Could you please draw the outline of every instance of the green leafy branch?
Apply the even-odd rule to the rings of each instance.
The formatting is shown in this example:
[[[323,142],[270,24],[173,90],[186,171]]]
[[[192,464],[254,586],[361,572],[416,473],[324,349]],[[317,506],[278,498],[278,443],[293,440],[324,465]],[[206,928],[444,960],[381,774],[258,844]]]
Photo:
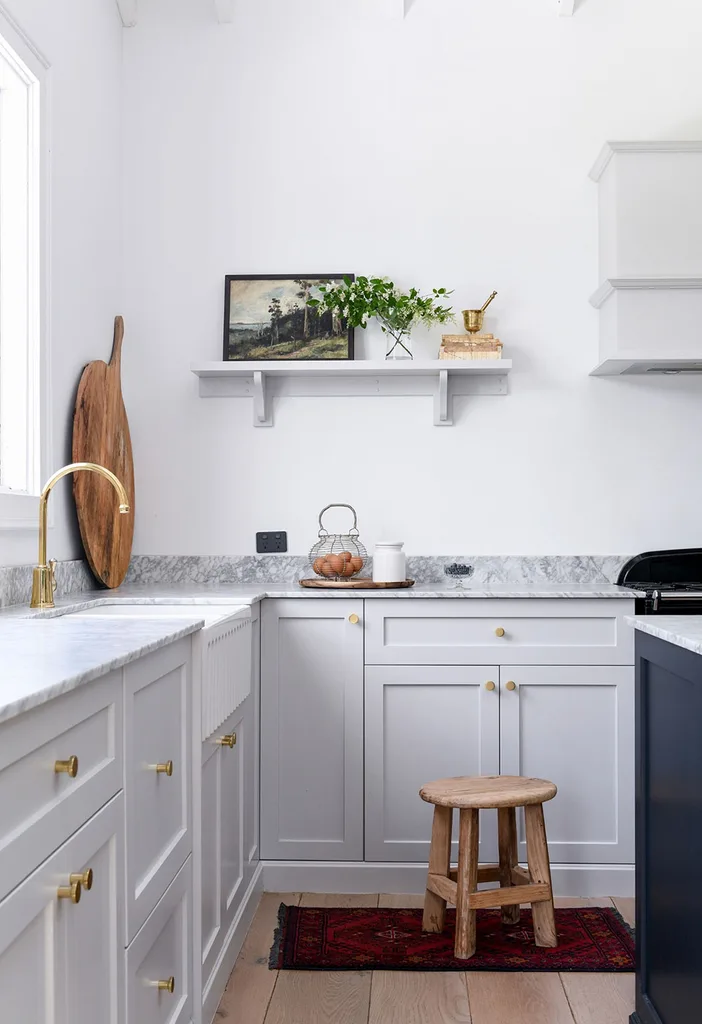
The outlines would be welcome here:
[[[347,276],[337,285],[319,285],[320,298],[311,298],[306,301],[308,305],[331,311],[346,321],[350,326],[365,328],[371,318],[377,319],[383,332],[398,340],[409,334],[416,324],[422,323],[426,326],[446,323],[455,319],[451,306],[442,305],[452,293],[445,288],[433,289],[431,295],[422,295],[415,287],[401,292],[390,279],[375,277],[369,278],[361,276],[354,280]]]

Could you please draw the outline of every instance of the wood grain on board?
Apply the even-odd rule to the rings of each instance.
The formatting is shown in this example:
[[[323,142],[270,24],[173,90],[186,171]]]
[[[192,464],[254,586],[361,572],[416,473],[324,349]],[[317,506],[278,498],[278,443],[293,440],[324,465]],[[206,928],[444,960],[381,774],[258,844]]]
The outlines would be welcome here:
[[[126,575],[131,555],[134,529],[134,467],[129,427],[121,389],[121,353],[124,331],[122,316],[115,317],[112,355],[109,364],[101,360],[90,362],[83,371],[77,393],[73,425],[72,457],[74,462],[93,462],[111,470],[124,486],[129,497],[130,513],[120,515],[118,494],[108,480],[94,472],[76,472],[73,477],[73,490],[81,536],[87,560],[95,576],[107,587],[114,588],[122,583]]]

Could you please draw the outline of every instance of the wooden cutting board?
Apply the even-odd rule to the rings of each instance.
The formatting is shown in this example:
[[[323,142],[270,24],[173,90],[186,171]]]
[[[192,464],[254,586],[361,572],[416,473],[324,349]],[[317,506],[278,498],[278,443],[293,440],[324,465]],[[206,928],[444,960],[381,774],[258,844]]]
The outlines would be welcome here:
[[[112,471],[124,485],[128,494],[131,512],[120,516],[118,495],[112,485],[97,473],[85,471],[73,474],[73,490],[82,540],[88,562],[95,576],[107,587],[114,588],[122,583],[126,575],[130,559],[134,532],[134,470],[129,427],[121,389],[121,353],[125,323],[120,315],[114,321],[113,347],[109,365],[102,360],[90,362],[85,368],[79,384],[74,415],[72,450],[73,462],[95,462]]]

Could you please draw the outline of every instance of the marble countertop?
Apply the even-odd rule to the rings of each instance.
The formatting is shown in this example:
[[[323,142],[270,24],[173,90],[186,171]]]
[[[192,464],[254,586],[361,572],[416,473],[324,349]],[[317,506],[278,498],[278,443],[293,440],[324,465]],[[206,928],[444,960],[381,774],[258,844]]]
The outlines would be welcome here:
[[[637,616],[627,617],[627,622],[639,630],[646,633],[698,654],[702,654],[702,616],[687,615],[683,616],[673,616],[658,615],[654,616]]]
[[[204,623],[194,610],[191,618],[138,620],[110,619],[77,620],[69,617],[31,619],[8,615],[0,615],[0,722],[10,719],[59,695],[74,689],[180,638],[199,630]]]
[[[32,611],[24,604],[0,610],[0,723],[203,627],[203,618],[198,616],[197,605],[252,605],[265,598],[336,599],[446,599],[611,598],[634,599],[636,592],[607,583],[583,583],[477,584],[457,589],[452,585],[425,584],[402,590],[330,590],[301,588],[297,583],[254,584],[129,584],[112,591],[100,590],[79,592],[58,601],[55,610]],[[73,619],[69,613],[109,604],[182,605],[193,606],[192,618],[165,619]]]
[[[254,604],[266,598],[335,599],[419,599],[434,598],[457,599],[558,599],[633,599],[644,594],[609,583],[551,583],[547,582],[483,584],[464,585],[460,590],[452,584],[418,584],[411,588],[392,590],[339,590],[302,588],[296,583],[205,584],[181,582],[172,584],[126,584],[110,592],[103,589],[76,593],[58,601],[54,611],[30,613],[26,606],[20,609],[16,606],[0,611],[0,616],[23,616],[52,617],[98,605],[124,603],[141,604]]]

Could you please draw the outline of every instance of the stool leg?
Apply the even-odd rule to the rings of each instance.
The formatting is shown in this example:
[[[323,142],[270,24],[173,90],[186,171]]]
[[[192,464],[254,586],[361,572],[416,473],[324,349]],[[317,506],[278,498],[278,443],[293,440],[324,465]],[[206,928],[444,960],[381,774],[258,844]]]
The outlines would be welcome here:
[[[512,886],[511,869],[518,865],[518,854],[516,820],[515,807],[506,807],[498,809],[498,839],[500,870],[500,887],[507,887]],[[503,906],[501,913],[502,924],[518,924],[520,920],[520,905]]]
[[[457,880],[456,932],[455,947],[455,957],[459,959],[468,959],[474,955],[476,948],[476,911],[469,909],[469,895],[477,891],[479,847],[479,813],[477,809],[460,809],[459,854]]]
[[[541,804],[525,806],[527,852],[528,864],[532,882],[551,885],[551,876],[543,809]],[[552,894],[550,900],[532,904],[532,911],[536,945],[543,947],[554,947],[558,945]]]
[[[453,808],[435,805],[434,812],[428,870],[429,874],[436,874],[448,877],[450,866],[452,821]],[[425,896],[422,929],[426,932],[439,933],[443,931],[445,921],[446,901],[427,889]]]

